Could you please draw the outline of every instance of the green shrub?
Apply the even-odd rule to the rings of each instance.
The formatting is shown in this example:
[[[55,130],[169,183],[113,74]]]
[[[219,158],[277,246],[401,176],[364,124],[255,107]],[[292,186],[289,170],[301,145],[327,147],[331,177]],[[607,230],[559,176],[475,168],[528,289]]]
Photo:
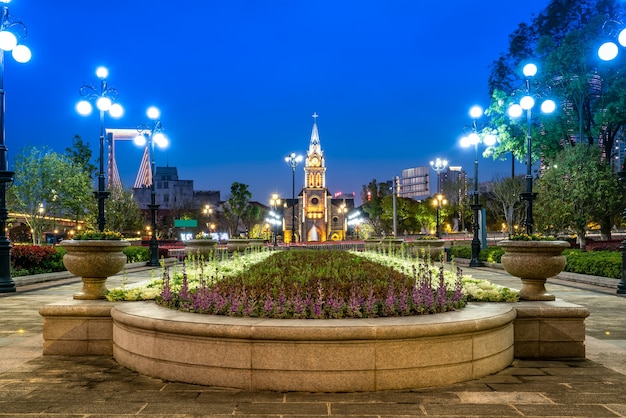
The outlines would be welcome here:
[[[607,277],[618,279],[621,278],[621,253],[613,251],[602,251],[584,252],[580,250],[565,250],[563,254],[567,257],[567,264],[564,270],[572,273],[587,274],[596,276]]]
[[[504,252],[500,247],[494,246],[489,246],[488,248],[480,251],[479,255],[479,259],[483,261],[495,263],[499,263]],[[450,254],[453,256],[451,257],[471,259],[472,257],[472,250],[471,246],[463,245],[453,245],[450,249]]]
[[[148,261],[149,257],[149,247],[137,246],[132,245],[127,247],[123,251],[127,257],[127,262],[130,263]]]

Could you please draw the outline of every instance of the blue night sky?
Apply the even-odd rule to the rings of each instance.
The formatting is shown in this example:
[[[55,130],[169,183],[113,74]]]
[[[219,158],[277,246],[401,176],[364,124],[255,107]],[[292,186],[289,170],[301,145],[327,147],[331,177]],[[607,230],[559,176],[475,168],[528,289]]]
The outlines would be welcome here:
[[[473,150],[459,147],[464,125],[470,124],[469,109],[474,104],[488,105],[487,85],[489,66],[508,45],[508,36],[520,22],[527,22],[546,7],[550,0],[507,1],[497,0],[430,2],[411,0],[242,1],[182,0],[177,2],[154,0],[109,0],[105,2],[80,0],[12,0],[9,13],[25,22],[29,36],[24,40],[34,55],[28,64],[16,64],[8,54],[5,59],[6,119],[6,142],[11,158],[25,145],[47,146],[62,153],[77,133],[90,144],[96,157],[98,153],[99,122],[96,113],[84,118],[75,112],[81,84],[98,82],[94,70],[101,65],[109,67],[109,85],[118,89],[125,114],[120,120],[106,119],[105,127],[132,128],[147,120],[144,113],[150,105],[158,106],[171,147],[155,152],[157,165],[178,166],[180,179],[194,179],[195,190],[220,190],[225,200],[234,181],[248,184],[255,200],[267,202],[272,192],[291,196],[291,170],[283,158],[292,151],[304,154],[308,146],[313,121],[312,114],[317,111],[321,145],[326,155],[327,184],[331,192],[357,192],[372,179],[389,180],[406,168],[424,165],[439,156],[473,174]],[[118,164],[124,185],[132,187],[143,152],[130,142],[116,143]],[[510,175],[510,162],[480,159],[480,181],[490,180],[496,173]],[[296,191],[303,186],[302,164],[296,170]],[[522,173],[525,166],[518,164],[516,171]]]

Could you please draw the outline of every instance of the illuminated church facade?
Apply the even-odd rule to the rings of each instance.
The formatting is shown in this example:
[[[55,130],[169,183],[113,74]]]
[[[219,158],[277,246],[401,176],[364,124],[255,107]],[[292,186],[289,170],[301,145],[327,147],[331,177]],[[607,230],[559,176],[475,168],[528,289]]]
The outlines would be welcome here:
[[[295,242],[317,242],[346,240],[348,238],[347,231],[348,212],[354,208],[354,194],[345,195],[338,193],[333,196],[327,188],[326,179],[326,162],[324,152],[321,147],[317,121],[318,114],[313,113],[314,120],[308,148],[304,161],[304,185],[296,200],[286,199],[287,204],[284,213],[284,242],[292,242],[292,230],[296,232]],[[293,228],[292,220],[295,220],[295,228]],[[291,212],[295,210],[295,217]]]

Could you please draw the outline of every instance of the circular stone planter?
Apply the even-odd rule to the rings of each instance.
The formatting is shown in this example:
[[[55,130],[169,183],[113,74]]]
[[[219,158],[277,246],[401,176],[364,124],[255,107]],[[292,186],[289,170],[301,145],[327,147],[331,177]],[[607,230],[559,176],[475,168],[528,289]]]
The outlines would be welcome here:
[[[191,239],[193,240],[188,240],[184,243],[187,250],[187,254],[207,259],[211,257],[215,251],[217,247],[217,241],[210,239]]]
[[[561,253],[571,245],[565,241],[523,241],[505,240],[497,243],[505,252],[501,258],[501,264],[508,273],[521,279],[522,285],[519,294],[521,300],[546,301],[555,300],[554,295],[548,293],[545,287],[545,283],[548,278],[553,277],[560,273],[566,265],[566,257]]]
[[[249,239],[250,248],[256,249],[264,247],[265,243],[265,240],[261,238],[253,238]]]
[[[227,243],[227,248],[228,252],[242,252],[246,250],[246,249],[250,247],[250,244],[248,239],[229,239]]]
[[[513,304],[473,303],[458,311],[432,315],[390,318],[314,320],[243,318],[185,313],[161,307],[150,301],[116,304],[111,311],[113,322],[113,355],[118,363],[142,374],[167,380],[196,384],[254,390],[332,392],[408,389],[444,385],[476,379],[502,370],[513,362],[513,324],[516,314]]]
[[[81,291],[73,295],[74,299],[90,300],[105,299],[106,288],[105,283],[108,277],[116,274],[122,270],[127,262],[127,258],[123,251],[130,243],[124,240],[66,240],[58,244],[67,251],[63,258],[63,264],[70,273],[81,277],[83,285]]]
[[[428,255],[432,261],[437,261],[441,260],[442,255],[444,252],[444,245],[446,241],[438,239],[436,240],[415,240],[408,243],[411,252],[413,256],[425,258],[425,255]]]

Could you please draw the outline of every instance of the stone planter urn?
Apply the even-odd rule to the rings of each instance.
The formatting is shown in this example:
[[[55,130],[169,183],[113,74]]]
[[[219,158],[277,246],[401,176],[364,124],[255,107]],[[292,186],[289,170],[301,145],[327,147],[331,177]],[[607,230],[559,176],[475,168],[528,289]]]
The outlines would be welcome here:
[[[66,240],[58,244],[67,251],[63,258],[63,263],[66,269],[73,274],[81,277],[83,285],[81,291],[73,295],[73,299],[90,300],[105,299],[106,288],[105,283],[108,277],[119,273],[127,263],[127,258],[123,251],[130,243],[124,240]]]
[[[261,248],[265,245],[265,240],[262,238],[253,238],[249,239],[250,248],[256,249]]]
[[[545,284],[547,279],[555,276],[562,271],[566,264],[566,257],[561,253],[571,245],[564,241],[523,241],[505,240],[497,243],[504,251],[501,260],[502,266],[508,273],[521,279],[522,285],[519,294],[521,300],[546,301],[556,300],[554,296],[546,291]]]
[[[217,241],[210,239],[192,239],[184,242],[186,249],[187,255],[192,255],[195,257],[202,257],[205,259],[212,257],[217,247]]]
[[[445,240],[437,239],[426,239],[418,240],[420,239],[409,242],[408,244],[412,255],[418,257],[424,257],[429,256],[431,261],[440,261],[442,257],[444,252],[444,248]]]
[[[246,249],[250,247],[250,244],[248,239],[235,238],[232,238],[228,240],[227,244],[227,248],[228,252],[242,252],[246,250]]]
[[[375,250],[380,244],[381,241],[380,238],[372,237],[365,239],[365,249],[371,250]]]

